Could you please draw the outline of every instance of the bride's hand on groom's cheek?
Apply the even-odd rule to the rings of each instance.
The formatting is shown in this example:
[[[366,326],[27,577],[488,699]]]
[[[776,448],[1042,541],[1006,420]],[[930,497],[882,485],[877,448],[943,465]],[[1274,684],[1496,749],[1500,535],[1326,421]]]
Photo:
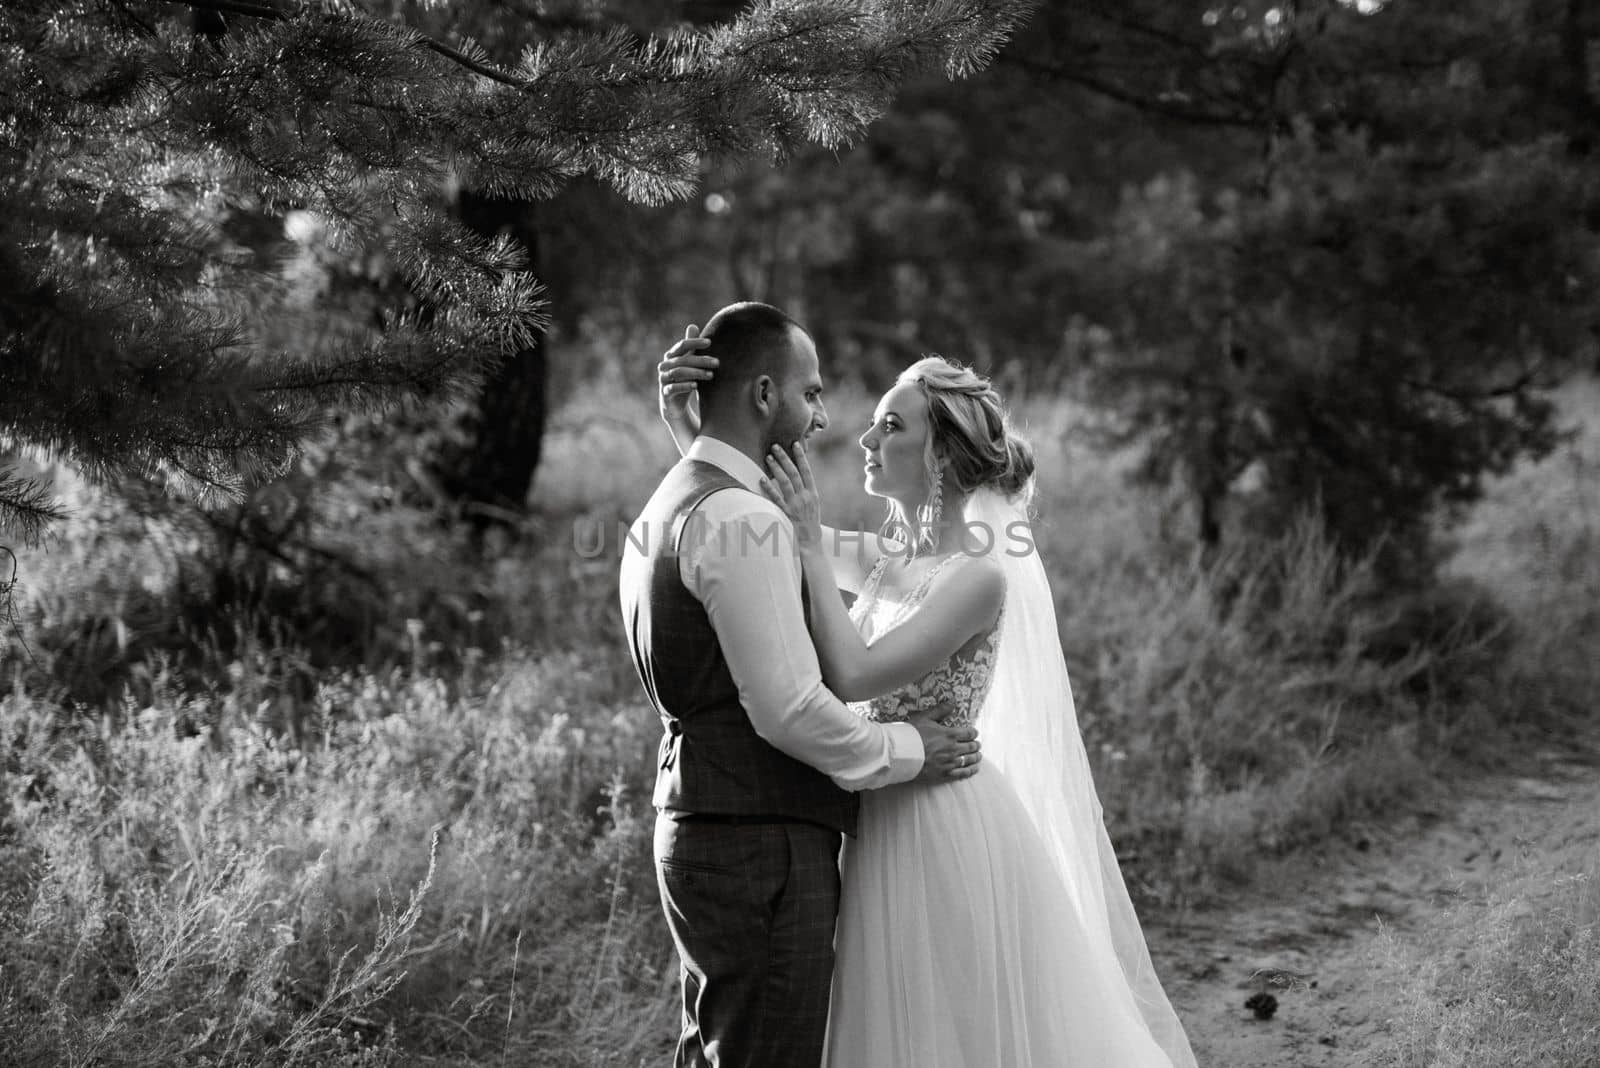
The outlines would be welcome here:
[[[953,727],[942,725],[926,714],[912,716],[908,721],[917,729],[922,738],[925,754],[923,769],[918,776],[918,780],[938,782],[955,781],[970,777],[978,772],[982,758],[976,729],[969,725]]]
[[[782,446],[774,445],[765,462],[770,476],[762,480],[761,488],[793,521],[798,539],[803,543],[819,542],[821,537],[820,502],[803,443],[797,442],[793,446],[793,460]]]

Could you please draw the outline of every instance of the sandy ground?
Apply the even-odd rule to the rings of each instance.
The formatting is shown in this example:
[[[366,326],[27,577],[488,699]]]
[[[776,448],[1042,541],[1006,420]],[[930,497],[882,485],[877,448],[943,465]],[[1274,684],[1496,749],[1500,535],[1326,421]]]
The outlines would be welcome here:
[[[1154,957],[1203,1068],[1311,1068],[1368,1064],[1383,1042],[1398,985],[1407,980],[1383,965],[1382,939],[1427,945],[1433,957],[1455,952],[1438,918],[1446,907],[1515,886],[1516,892],[1536,894],[1561,874],[1573,874],[1600,852],[1600,761],[1592,751],[1548,750],[1520,759],[1514,768],[1453,784],[1416,812],[1388,827],[1356,829],[1345,841],[1265,866],[1251,888],[1176,922],[1158,922],[1147,929]],[[1260,1021],[1244,1003],[1259,991],[1271,993],[1279,1004],[1272,1018]]]

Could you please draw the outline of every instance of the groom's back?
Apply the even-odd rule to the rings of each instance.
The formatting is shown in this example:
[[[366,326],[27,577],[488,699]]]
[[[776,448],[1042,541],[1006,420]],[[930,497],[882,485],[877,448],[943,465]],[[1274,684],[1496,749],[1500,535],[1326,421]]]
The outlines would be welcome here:
[[[705,609],[679,576],[679,548],[696,507],[714,492],[746,492],[737,480],[713,464],[684,459],[669,472],[636,521],[622,552],[620,592],[630,651],[647,694],[664,724],[653,803],[665,812],[804,820],[844,831],[854,830],[855,799],[818,771],[780,752],[759,737],[740,703],[738,690]],[[744,551],[746,540],[733,533],[720,541],[720,551]],[[787,561],[773,557],[770,566],[787,566]]]

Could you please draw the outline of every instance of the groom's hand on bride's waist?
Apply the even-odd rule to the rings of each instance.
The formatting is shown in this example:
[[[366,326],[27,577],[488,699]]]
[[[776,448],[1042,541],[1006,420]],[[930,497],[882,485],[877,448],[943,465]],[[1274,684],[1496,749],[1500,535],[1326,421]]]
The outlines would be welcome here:
[[[970,725],[944,726],[930,716],[914,715],[907,720],[920,732],[926,760],[916,780],[927,782],[949,782],[967,778],[977,773],[982,758],[976,729]]]

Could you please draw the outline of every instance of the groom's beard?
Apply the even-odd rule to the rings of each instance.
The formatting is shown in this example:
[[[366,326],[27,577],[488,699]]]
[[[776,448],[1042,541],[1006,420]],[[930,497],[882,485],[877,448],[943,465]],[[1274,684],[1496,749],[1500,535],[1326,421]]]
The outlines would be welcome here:
[[[809,448],[808,439],[812,432],[812,427],[808,412],[806,421],[797,425],[791,422],[786,425],[775,423],[771,432],[763,443],[763,455],[769,454],[774,445],[781,446],[786,453],[792,455],[792,447],[797,442],[806,442]]]

